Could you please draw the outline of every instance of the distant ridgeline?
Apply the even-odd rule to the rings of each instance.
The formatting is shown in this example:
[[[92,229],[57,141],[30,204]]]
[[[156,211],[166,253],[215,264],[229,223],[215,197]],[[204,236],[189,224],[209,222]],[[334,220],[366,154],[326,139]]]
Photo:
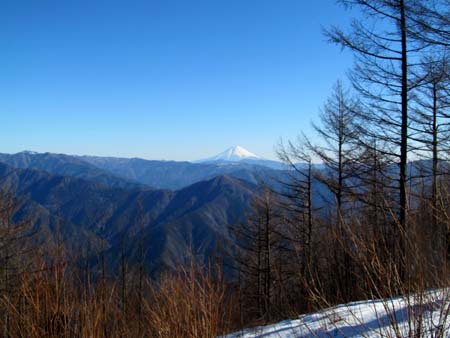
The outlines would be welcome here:
[[[20,202],[14,217],[18,219],[32,219],[38,229],[35,239],[38,243],[54,242],[59,235],[63,239],[66,248],[73,256],[83,252],[95,263],[101,253],[107,258],[109,267],[116,270],[120,253],[123,247],[130,264],[137,259],[138,243],[144,247],[146,269],[151,273],[183,263],[192,255],[205,262],[218,251],[217,243],[225,244],[229,239],[228,226],[234,222],[241,222],[249,211],[252,197],[258,189],[258,184],[278,178],[281,171],[257,164],[243,162],[215,163],[198,163],[167,161],[151,161],[140,159],[107,158],[45,153],[23,152],[16,154],[0,154],[0,187],[5,191],[11,192]]]
[[[192,254],[203,263],[215,255],[227,256],[223,250],[228,250],[230,241],[229,225],[244,221],[250,212],[252,199],[261,189],[261,185],[269,186],[273,190],[287,189],[282,182],[287,182],[294,173],[279,162],[262,159],[240,147],[234,147],[215,157],[196,162],[156,161],[107,157],[73,156],[62,154],[23,152],[15,154],[0,154],[0,188],[13,194],[20,201],[14,215],[15,219],[32,219],[37,230],[36,243],[53,242],[60,234],[68,252],[74,255],[84,253],[94,264],[101,252],[108,260],[108,266],[115,270],[118,265],[119,248],[123,248],[130,263],[137,261],[139,244],[145,248],[145,264],[148,271],[153,274],[165,268],[172,268],[187,261]],[[318,182],[314,182],[315,195],[313,201],[314,206],[326,210],[326,206],[333,204],[330,193]],[[325,170],[318,164],[316,170]]]

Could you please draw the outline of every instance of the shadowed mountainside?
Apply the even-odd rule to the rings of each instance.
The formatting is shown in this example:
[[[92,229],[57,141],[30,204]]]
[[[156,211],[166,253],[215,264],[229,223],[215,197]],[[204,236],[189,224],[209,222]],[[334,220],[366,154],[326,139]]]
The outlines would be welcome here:
[[[129,261],[137,260],[138,242],[144,246],[146,267],[153,273],[188,259],[191,254],[202,260],[210,258],[218,243],[222,244],[227,242],[229,224],[242,220],[249,208],[249,203],[256,189],[255,185],[238,179],[225,176],[219,176],[207,181],[200,182],[175,192],[166,190],[147,190],[141,191],[111,187],[107,185],[69,176],[52,175],[46,172],[28,169],[16,169],[0,163],[0,188],[15,195],[30,207],[20,213],[22,218],[38,216],[45,220],[35,226],[42,227],[41,237],[50,240],[55,237],[55,231],[59,228],[65,244],[74,253],[89,252],[93,259],[98,256],[103,248],[111,267],[117,266],[119,248],[125,247]]]

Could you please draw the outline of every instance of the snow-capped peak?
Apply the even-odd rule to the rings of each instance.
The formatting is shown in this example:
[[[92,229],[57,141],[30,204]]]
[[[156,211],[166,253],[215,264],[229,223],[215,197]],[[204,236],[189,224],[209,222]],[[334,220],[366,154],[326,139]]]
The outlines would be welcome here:
[[[21,152],[22,154],[31,155],[38,155],[39,153],[35,151],[27,150],[25,150]]]
[[[233,147],[229,148],[223,152],[213,157],[202,160],[202,162],[219,161],[230,161],[232,162],[239,161],[247,159],[261,159],[260,157],[253,153],[238,145]]]

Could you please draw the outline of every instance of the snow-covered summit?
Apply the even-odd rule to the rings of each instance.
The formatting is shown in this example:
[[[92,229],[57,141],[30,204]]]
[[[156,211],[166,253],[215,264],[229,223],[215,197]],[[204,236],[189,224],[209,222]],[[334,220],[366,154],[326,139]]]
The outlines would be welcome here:
[[[231,147],[215,156],[199,161],[200,162],[226,161],[233,162],[244,160],[249,160],[247,159],[255,160],[262,159],[262,158],[253,153],[238,145],[237,146]]]
[[[237,166],[241,165],[248,166],[261,166],[276,170],[281,169],[286,169],[283,163],[277,161],[266,159],[253,153],[238,145],[237,146],[231,147],[220,153],[215,156],[193,162],[200,163],[212,163],[217,165],[226,166]]]
[[[35,151],[27,150],[23,150],[25,151],[21,151],[19,154],[21,153],[27,155],[38,155],[39,153]]]

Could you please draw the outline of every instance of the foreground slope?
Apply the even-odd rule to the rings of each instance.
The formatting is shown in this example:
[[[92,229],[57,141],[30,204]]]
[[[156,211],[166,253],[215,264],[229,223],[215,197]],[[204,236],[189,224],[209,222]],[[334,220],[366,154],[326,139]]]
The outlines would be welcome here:
[[[263,337],[267,338],[332,337],[438,337],[450,337],[450,320],[449,316],[450,306],[450,289],[430,291],[415,295],[384,300],[371,300],[355,302],[336,306],[315,313],[303,315],[296,319],[288,320],[275,324],[246,330],[228,335],[226,338],[238,338]]]

